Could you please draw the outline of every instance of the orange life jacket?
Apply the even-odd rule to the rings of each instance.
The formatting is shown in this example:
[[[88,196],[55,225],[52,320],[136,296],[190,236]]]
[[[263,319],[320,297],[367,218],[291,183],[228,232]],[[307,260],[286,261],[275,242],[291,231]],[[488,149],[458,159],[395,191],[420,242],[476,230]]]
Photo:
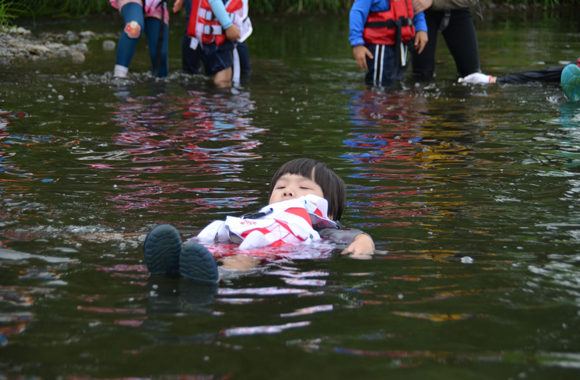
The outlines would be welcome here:
[[[390,0],[390,7],[389,11],[370,12],[365,24],[363,32],[363,38],[366,44],[394,45],[400,42],[407,42],[416,35],[413,20],[413,9],[412,0]]]
[[[227,38],[224,30],[221,25],[215,17],[207,0],[193,0],[192,7],[187,32],[188,36],[195,38],[205,45],[214,42],[219,46],[225,42]],[[228,0],[225,4],[226,10],[230,17],[234,25],[238,27],[242,36],[249,30],[251,31],[251,23],[248,16],[248,0]]]

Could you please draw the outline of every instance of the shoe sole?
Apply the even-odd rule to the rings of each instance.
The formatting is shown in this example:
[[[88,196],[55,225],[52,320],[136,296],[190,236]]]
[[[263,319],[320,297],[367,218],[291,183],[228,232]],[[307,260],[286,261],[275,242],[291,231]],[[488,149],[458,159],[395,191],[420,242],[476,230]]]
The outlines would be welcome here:
[[[179,271],[181,276],[198,283],[209,285],[216,285],[219,281],[219,276],[215,260],[207,248],[200,244],[195,242],[189,242],[185,244],[184,243],[179,262]]]
[[[175,276],[179,274],[179,262],[182,249],[182,242],[178,232],[173,226],[165,224],[156,227],[150,231],[145,240],[144,245],[144,257],[147,268],[151,274],[158,275]]]
[[[580,68],[574,64],[570,64],[563,69],[561,76],[561,83],[562,89],[566,96],[570,102],[575,102],[580,100]]]

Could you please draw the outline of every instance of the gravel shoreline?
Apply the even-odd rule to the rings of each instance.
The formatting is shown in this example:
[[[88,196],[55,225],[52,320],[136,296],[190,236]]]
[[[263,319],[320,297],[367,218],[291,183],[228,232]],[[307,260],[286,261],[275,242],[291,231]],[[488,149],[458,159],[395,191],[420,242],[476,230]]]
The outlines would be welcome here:
[[[34,37],[30,31],[21,27],[13,27],[0,30],[0,65],[7,65],[12,64],[21,59],[26,60],[38,60],[50,58],[63,58],[70,57],[73,63],[83,63],[85,60],[85,55],[89,50],[86,42],[97,39],[106,38],[103,42],[103,48],[106,50],[114,50],[116,46],[114,41],[119,37],[113,34],[99,35],[91,31],[85,31],[77,33],[71,31],[61,34],[55,34],[45,33],[38,37]]]

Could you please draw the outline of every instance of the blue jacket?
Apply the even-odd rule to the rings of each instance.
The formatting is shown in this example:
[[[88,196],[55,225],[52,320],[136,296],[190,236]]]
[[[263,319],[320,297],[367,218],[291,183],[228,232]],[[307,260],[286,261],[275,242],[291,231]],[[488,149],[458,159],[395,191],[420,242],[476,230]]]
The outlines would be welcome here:
[[[350,30],[349,39],[352,47],[365,44],[363,38],[363,32],[366,21],[370,12],[386,11],[390,9],[390,5],[389,0],[355,0],[350,11],[349,22],[349,26]],[[427,32],[427,26],[423,12],[422,12],[414,16],[415,32],[422,31]],[[411,2],[413,0],[405,0]]]

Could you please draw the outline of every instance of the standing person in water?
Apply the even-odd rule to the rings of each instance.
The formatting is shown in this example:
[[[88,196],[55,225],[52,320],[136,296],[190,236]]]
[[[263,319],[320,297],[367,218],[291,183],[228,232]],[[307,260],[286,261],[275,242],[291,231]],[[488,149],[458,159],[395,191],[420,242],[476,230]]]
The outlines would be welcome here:
[[[515,73],[511,73],[501,76],[493,76],[480,73],[475,73],[458,79],[458,83],[483,84],[503,83],[510,84],[520,84],[534,82],[561,82],[562,89],[569,101],[580,101],[580,58],[566,65],[553,66],[541,69]]]
[[[248,15],[248,0],[185,0],[188,17],[187,35],[189,39],[189,46],[194,55],[189,51],[184,51],[185,38],[182,44],[182,60],[184,67],[193,71],[198,71],[199,67],[196,61],[198,55],[204,65],[206,75],[212,77],[215,84],[221,87],[229,87],[234,82],[238,82],[241,71],[240,55],[244,61],[245,70],[249,71],[249,55],[246,49],[241,48],[239,53],[237,47],[238,43],[243,43],[253,31],[252,25]],[[184,5],[184,0],[176,0],[174,11],[178,11]],[[194,67],[186,67],[184,59],[190,59],[189,64]]]
[[[182,69],[184,73],[191,74],[197,74],[201,73],[202,64],[205,60],[204,50],[195,37],[191,37],[187,35],[187,25],[186,27],[182,40]],[[215,17],[226,31],[232,27],[235,26],[231,20],[226,9],[225,5],[222,0],[207,0]],[[251,69],[249,51],[245,42],[234,43],[236,52],[239,57],[239,70],[241,75],[245,75],[250,73]],[[180,2],[185,5],[186,13],[186,23],[188,26],[192,7],[192,0],[177,0],[174,7],[174,11],[178,6],[181,7]],[[234,57],[232,69],[235,74],[236,71],[237,59]],[[236,78],[234,73],[233,80],[237,82]],[[236,30],[232,28],[232,33]]]
[[[168,30],[169,16],[166,5],[166,0],[110,0],[112,6],[119,10],[125,23],[124,29],[118,42],[116,64],[114,70],[114,78],[126,78],[128,73],[130,63],[135,52],[137,44],[144,31],[145,33],[149,48],[149,53],[152,65],[152,73],[154,77],[166,77],[168,73]]]
[[[432,79],[435,75],[435,57],[438,32],[440,31],[454,60],[459,76],[463,77],[473,73],[481,73],[477,38],[470,6],[476,4],[479,0],[412,0],[415,12],[424,12],[428,31],[428,42],[423,53],[413,52],[412,61],[412,71],[414,79],[425,80]]]
[[[373,240],[370,236],[359,230],[343,228],[339,222],[345,207],[346,199],[345,182],[323,163],[310,159],[297,159],[286,163],[278,170],[271,181],[269,193],[269,204],[257,212],[247,214],[239,218],[230,216],[224,221],[214,221],[199,233],[196,240],[212,244],[216,241],[240,244],[240,250],[271,246],[281,246],[289,244],[309,244],[324,238],[334,243],[348,246],[342,254],[371,255],[375,248]],[[156,227],[148,234],[144,243],[144,257],[149,272],[154,275],[181,276],[206,284],[215,284],[220,280],[215,260],[206,247],[195,241],[188,241],[183,245],[179,234],[175,228],[169,225],[161,225]]]
[[[349,17],[350,34],[349,39],[357,65],[362,70],[367,70],[366,83],[370,85],[388,86],[394,81],[401,80],[407,67],[407,55],[409,46],[415,49],[418,55],[422,53],[428,41],[427,26],[423,12],[414,14],[412,0],[358,0],[353,3]]]

